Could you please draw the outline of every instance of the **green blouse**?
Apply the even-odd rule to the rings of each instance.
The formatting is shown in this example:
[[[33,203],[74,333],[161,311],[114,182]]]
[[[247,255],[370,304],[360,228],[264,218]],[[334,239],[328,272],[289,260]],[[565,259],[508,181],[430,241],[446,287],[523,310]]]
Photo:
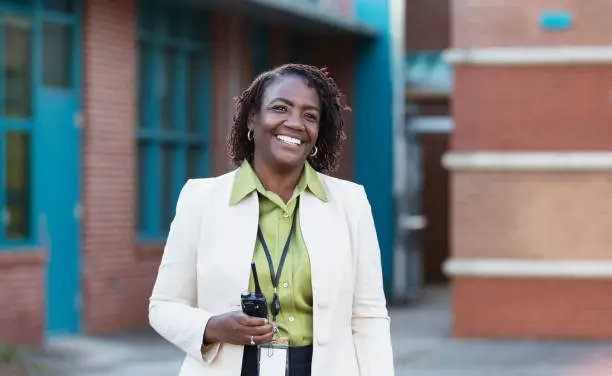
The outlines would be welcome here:
[[[265,189],[249,162],[245,161],[236,172],[230,199],[230,205],[234,205],[254,191],[259,193],[259,223],[273,262],[276,274],[284,246],[290,231],[293,215],[299,195],[307,189],[322,201],[327,201],[326,193],[315,170],[307,163],[290,200],[286,203],[276,194]],[[276,320],[281,338],[289,340],[290,346],[305,346],[313,343],[312,295],[310,261],[299,223],[299,214],[297,217],[290,245],[280,277],[277,291],[281,308]],[[262,290],[271,306],[273,295],[273,288],[267,259],[259,239],[257,239],[253,256]],[[251,274],[249,286],[250,291],[254,291],[253,277]],[[270,312],[269,320],[273,320]]]

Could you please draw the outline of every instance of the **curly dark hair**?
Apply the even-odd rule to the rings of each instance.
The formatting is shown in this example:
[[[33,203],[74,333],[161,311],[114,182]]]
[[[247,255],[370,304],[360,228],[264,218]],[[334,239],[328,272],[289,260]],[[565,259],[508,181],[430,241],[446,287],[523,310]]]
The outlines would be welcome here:
[[[344,127],[345,121],[343,112],[351,109],[345,104],[345,98],[334,81],[330,76],[326,68],[318,68],[313,66],[301,64],[286,64],[269,71],[260,74],[242,94],[236,98],[236,105],[233,117],[233,125],[228,138],[228,155],[236,166],[240,165],[244,159],[251,160],[254,152],[254,142],[247,140],[249,116],[252,110],[258,113],[262,105],[262,98],[266,89],[273,80],[279,77],[289,75],[296,75],[306,80],[307,84],[317,92],[321,103],[321,113],[319,125],[319,132],[316,144],[318,151],[316,155],[308,158],[309,162],[315,170],[324,173],[333,173],[338,167],[343,145],[346,138]]]

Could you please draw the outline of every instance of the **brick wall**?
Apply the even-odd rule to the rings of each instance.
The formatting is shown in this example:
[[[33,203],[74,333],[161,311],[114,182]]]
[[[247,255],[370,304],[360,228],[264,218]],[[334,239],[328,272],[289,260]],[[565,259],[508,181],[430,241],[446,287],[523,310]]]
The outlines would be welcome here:
[[[455,172],[453,176],[453,254],[465,258],[506,258],[610,260],[610,246],[612,242],[612,234],[609,230],[609,224],[612,217],[612,174],[605,172]]]
[[[455,70],[455,84],[452,107],[457,127],[453,135],[452,146],[454,150],[611,150],[612,143],[612,65],[590,66],[576,66],[492,67],[473,66],[458,66]]]
[[[0,343],[4,341],[19,345],[35,345],[41,342],[43,338],[46,306],[44,304],[46,293],[44,286],[45,280],[45,269],[46,253],[41,251],[24,252],[20,251],[13,253],[3,251],[0,255],[0,302],[2,302],[2,309],[0,309]]]
[[[135,9],[133,0],[87,0],[85,4],[84,25],[84,106],[86,121],[84,132],[84,175],[83,184],[84,214],[82,250],[83,258],[83,320],[85,332],[100,333],[146,325],[147,321],[147,298],[150,293],[160,255],[159,249],[146,249],[136,253],[134,242],[135,236],[135,124],[136,106],[135,90],[136,78]]]
[[[612,14],[612,3],[607,0],[562,0],[454,0],[452,8],[453,19],[452,28],[452,43],[457,48],[476,47],[507,46],[548,46],[555,45],[559,46],[576,45],[612,45],[612,34],[605,31],[609,30],[609,21]],[[569,30],[562,32],[546,32],[539,29],[538,20],[541,12],[547,10],[565,10],[571,12],[574,20],[573,27]]]
[[[450,0],[407,0],[405,6],[405,42],[407,50],[445,50],[450,44]]]
[[[225,13],[214,13],[213,18],[213,52],[212,56],[213,82],[213,99],[210,141],[211,175],[215,176],[227,172],[234,167],[227,157],[226,143],[228,135],[232,125],[232,118],[235,107],[235,97],[251,83],[251,70],[250,45],[251,25],[241,17]]]
[[[531,278],[479,278],[461,277],[453,280],[452,289],[453,335],[461,337],[487,338],[552,339],[596,339],[609,340],[612,336],[612,299],[609,298],[612,287],[612,279],[565,279],[553,278],[549,279]]]
[[[607,172],[581,171],[522,171],[518,168],[513,171],[452,171],[452,255],[469,265],[469,259],[498,259],[553,261],[564,260],[609,261],[612,238],[605,228],[612,218],[611,174]],[[612,64],[552,65],[541,63],[522,66],[507,64],[463,66],[455,66],[455,85],[452,103],[456,126],[452,141],[452,151],[464,153],[486,151],[521,154],[526,151],[571,152],[609,151],[612,146],[612,131],[609,125],[612,117]],[[609,297],[610,280],[583,276],[522,276],[508,268],[509,275],[502,278],[493,273],[488,277],[461,275],[453,277],[453,335],[469,337],[570,338],[612,338],[612,329],[609,319],[612,307]],[[608,1],[501,0],[497,1],[455,0],[453,4],[453,48],[497,47],[610,45],[611,40],[606,24],[612,15],[612,4]],[[575,22],[569,30],[562,32],[548,32],[540,30],[537,17],[545,10],[566,10],[572,13]]]

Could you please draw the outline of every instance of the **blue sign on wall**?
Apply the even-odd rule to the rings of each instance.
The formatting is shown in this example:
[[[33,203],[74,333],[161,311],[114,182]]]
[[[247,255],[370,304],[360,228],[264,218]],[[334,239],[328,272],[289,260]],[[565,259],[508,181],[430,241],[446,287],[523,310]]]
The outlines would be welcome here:
[[[566,30],[570,28],[572,24],[572,15],[566,11],[554,10],[552,11],[545,11],[541,12],[539,19],[539,24],[541,29],[549,31],[555,31]]]

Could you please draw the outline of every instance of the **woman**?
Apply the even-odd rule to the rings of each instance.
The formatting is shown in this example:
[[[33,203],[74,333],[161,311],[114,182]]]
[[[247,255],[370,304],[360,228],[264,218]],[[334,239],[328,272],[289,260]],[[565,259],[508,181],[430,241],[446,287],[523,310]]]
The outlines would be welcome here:
[[[256,376],[260,367],[269,367],[267,355],[287,356],[287,376],[351,375],[358,376],[389,376],[394,374],[388,315],[382,284],[380,253],[370,207],[363,187],[324,174],[336,170],[344,137],[343,96],[326,71],[306,65],[288,64],[260,75],[238,99],[229,141],[229,153],[238,169],[217,178],[188,180],[181,192],[150,302],[149,317],[152,328],[186,353],[180,376]],[[241,293],[255,288],[251,262],[255,263],[259,282],[268,304],[268,318],[245,315],[241,309]],[[259,347],[272,342],[282,345],[275,348]]]

